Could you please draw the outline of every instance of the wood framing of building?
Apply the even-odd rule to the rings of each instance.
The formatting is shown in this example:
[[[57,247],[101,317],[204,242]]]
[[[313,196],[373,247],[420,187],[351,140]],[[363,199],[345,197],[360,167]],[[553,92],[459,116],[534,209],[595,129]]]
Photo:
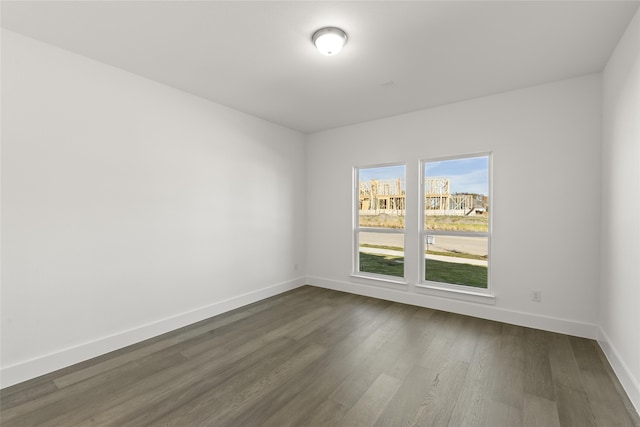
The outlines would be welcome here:
[[[460,214],[467,215],[485,211],[488,204],[488,197],[483,195],[475,194],[451,194],[450,189],[450,179],[443,177],[429,177],[424,180],[425,196],[425,212],[433,214],[455,214]]]
[[[403,189],[402,180],[398,178],[389,180],[372,180],[368,182],[360,182],[359,187],[360,211],[393,211],[396,213],[403,213],[405,209],[405,203],[406,199],[405,190]]]
[[[488,200],[487,196],[476,194],[451,194],[449,177],[427,177],[424,182],[425,199],[424,210],[429,215],[468,215],[486,211]],[[398,215],[403,215],[406,207],[406,196],[402,181],[400,178],[387,180],[374,180],[359,183],[359,211],[368,211],[372,214],[385,213],[392,213]]]

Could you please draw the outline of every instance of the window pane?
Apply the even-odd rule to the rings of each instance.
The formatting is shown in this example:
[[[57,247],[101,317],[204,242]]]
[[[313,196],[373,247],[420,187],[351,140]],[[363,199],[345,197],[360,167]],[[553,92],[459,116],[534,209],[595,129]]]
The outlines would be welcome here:
[[[430,281],[484,288],[487,288],[488,256],[488,237],[480,237],[449,235],[427,235],[425,237],[425,280]]]
[[[426,162],[424,170],[424,188],[425,230],[432,230],[488,232],[489,214],[489,156],[467,158],[430,162]]]
[[[404,277],[404,234],[394,233],[359,232],[359,271],[363,272],[380,274],[399,277]]]
[[[358,223],[359,227],[374,227],[403,229],[405,225],[405,165],[388,166],[358,169],[359,208]]]

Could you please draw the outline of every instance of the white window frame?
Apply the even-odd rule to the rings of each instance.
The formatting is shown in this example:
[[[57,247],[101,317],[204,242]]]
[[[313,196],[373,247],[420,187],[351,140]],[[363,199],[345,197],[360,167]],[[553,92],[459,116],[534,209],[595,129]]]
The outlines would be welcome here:
[[[360,227],[359,222],[359,212],[360,208],[359,195],[359,172],[363,169],[369,169],[385,167],[404,166],[405,170],[403,178],[406,186],[407,162],[394,162],[388,163],[359,166],[353,167],[353,193],[352,197],[353,203],[352,228],[353,232],[352,267],[352,277],[368,279],[394,284],[406,285],[406,263],[403,267],[403,276],[401,277],[360,271],[360,249],[359,236],[361,232],[389,233],[394,234],[402,234],[403,238],[403,250],[406,260],[406,231],[407,227],[406,220],[406,204],[408,196],[405,188],[405,224],[403,229],[367,227]]]
[[[419,169],[419,207],[420,211],[419,216],[419,231],[420,235],[419,242],[420,259],[419,268],[419,280],[416,287],[431,291],[435,291],[436,294],[443,294],[451,292],[473,296],[494,298],[491,288],[491,267],[492,261],[491,246],[492,240],[491,236],[493,216],[493,152],[483,152],[477,153],[426,159],[421,159]],[[489,183],[488,188],[489,211],[488,232],[443,231],[437,230],[425,230],[425,170],[426,164],[432,162],[476,158],[478,157],[488,157],[488,179]],[[425,254],[426,247],[425,244],[427,235],[455,235],[477,237],[487,237],[488,244],[487,271],[487,288],[479,288],[470,286],[430,281],[426,281]]]

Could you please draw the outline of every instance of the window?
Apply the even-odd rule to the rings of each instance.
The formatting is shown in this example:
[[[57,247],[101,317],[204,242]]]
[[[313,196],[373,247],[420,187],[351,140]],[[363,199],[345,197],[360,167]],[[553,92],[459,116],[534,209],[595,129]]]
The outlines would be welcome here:
[[[422,218],[421,243],[424,260],[421,276],[424,282],[452,288],[467,287],[482,289],[488,289],[489,254],[490,240],[490,155],[470,156],[422,162]]]
[[[405,215],[406,190],[405,185],[405,165],[395,165],[355,168],[355,210],[356,214],[354,220],[354,274],[396,280],[404,277]]]

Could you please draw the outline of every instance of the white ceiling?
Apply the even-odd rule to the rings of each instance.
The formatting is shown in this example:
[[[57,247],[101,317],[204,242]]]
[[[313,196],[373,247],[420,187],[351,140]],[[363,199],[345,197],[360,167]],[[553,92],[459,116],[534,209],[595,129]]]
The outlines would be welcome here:
[[[601,71],[638,6],[638,1],[522,1],[484,2],[436,1],[282,2],[128,1],[2,2],[2,23],[3,27],[285,126],[308,133],[580,75]],[[349,41],[339,56],[325,57],[315,50],[310,40],[312,33],[323,26],[341,26],[349,35]]]

